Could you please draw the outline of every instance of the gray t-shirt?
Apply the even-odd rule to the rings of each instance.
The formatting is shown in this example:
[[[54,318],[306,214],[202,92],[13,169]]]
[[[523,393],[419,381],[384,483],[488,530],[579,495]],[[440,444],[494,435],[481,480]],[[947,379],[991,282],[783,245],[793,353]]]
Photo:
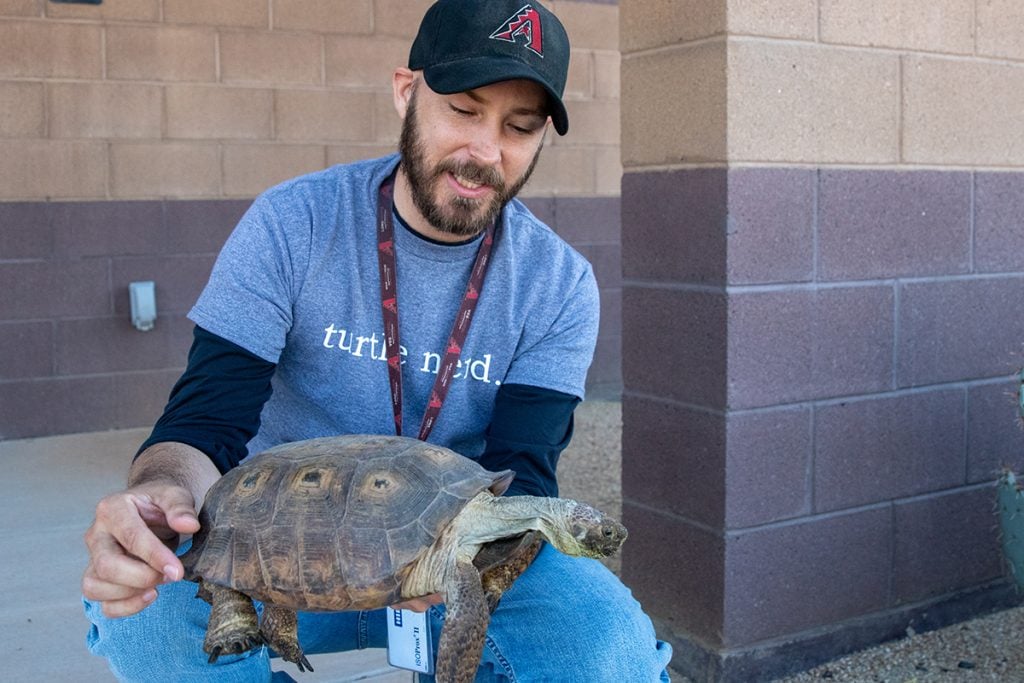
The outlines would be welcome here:
[[[277,365],[272,396],[262,410],[260,431],[248,446],[251,454],[287,441],[347,433],[394,433],[394,424],[384,347],[375,225],[378,187],[397,165],[397,154],[385,158],[334,167],[285,182],[258,196],[224,246],[207,285],[188,317],[200,326]],[[473,458],[481,454],[498,387],[504,382],[533,385],[583,397],[586,372],[591,361],[598,328],[598,292],[591,265],[515,199],[504,209],[487,276],[454,382],[430,439]],[[403,435],[416,435],[480,241],[454,246],[432,243],[397,225],[395,232],[404,400]]]

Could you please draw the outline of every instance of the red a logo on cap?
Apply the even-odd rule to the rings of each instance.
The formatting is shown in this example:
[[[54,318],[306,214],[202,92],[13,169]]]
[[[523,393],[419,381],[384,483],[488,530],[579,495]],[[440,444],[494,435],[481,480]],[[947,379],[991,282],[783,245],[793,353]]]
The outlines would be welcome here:
[[[531,5],[527,4],[510,17],[501,27],[491,34],[490,38],[515,43],[518,36],[526,37],[526,47],[543,58],[542,31],[540,14]]]

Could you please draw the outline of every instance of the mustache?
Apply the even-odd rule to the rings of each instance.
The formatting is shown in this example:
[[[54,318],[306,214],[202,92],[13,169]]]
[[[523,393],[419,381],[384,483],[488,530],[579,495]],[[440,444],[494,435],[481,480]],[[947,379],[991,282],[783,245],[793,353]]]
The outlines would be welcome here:
[[[504,192],[506,188],[505,182],[501,175],[496,169],[477,165],[471,162],[460,162],[448,159],[438,163],[434,172],[434,177],[436,178],[448,173],[462,177],[472,182],[489,186],[496,190],[499,194]]]

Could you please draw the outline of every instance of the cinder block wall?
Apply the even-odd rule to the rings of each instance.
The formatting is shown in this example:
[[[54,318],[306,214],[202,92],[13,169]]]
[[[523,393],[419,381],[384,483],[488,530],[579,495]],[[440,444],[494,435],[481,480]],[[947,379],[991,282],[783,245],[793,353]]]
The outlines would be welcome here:
[[[276,182],[329,165],[393,152],[400,129],[390,93],[390,70],[404,63],[419,20],[430,3],[424,0],[106,0],[100,5],[56,4],[42,0],[0,0],[0,439],[146,425],[154,420],[183,364],[191,330],[184,316],[204,283],[218,248],[254,196]],[[606,307],[598,354],[590,380],[591,395],[616,395],[620,387],[619,96],[618,9],[614,3],[559,0],[547,3],[564,21],[575,45],[566,97],[572,130],[564,139],[552,134],[525,195],[530,206],[595,263]],[[128,282],[155,279],[160,317],[153,333],[135,332],[128,319]]]
[[[1012,375],[1024,362],[1024,78],[1024,12],[1014,0],[781,0],[769,2],[622,0],[624,416],[624,515],[632,534],[622,567],[627,581],[677,646],[676,664],[699,680],[759,681],[914,629],[928,628],[1016,600],[1007,587],[998,547],[992,483],[1001,464],[1024,463]]]

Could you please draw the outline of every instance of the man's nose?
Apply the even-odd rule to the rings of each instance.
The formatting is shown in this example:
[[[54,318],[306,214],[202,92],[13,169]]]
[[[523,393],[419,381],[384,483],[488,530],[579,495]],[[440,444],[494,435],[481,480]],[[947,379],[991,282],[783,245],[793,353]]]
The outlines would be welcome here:
[[[473,159],[479,164],[491,166],[497,165],[501,159],[501,150],[497,132],[486,130],[482,128],[475,132],[475,136],[470,145],[470,152]]]

